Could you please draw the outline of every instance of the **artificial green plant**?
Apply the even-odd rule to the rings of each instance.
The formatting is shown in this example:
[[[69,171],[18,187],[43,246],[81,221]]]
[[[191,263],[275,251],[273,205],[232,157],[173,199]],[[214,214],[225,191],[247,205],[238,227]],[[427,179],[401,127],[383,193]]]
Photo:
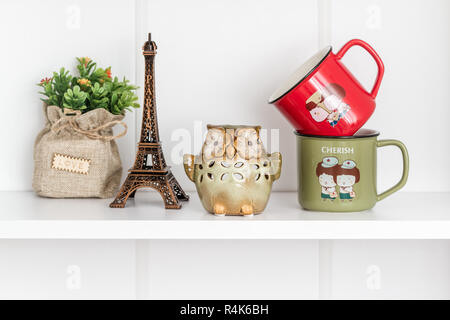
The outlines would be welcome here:
[[[39,84],[43,89],[40,93],[47,97],[40,99],[49,105],[55,105],[64,108],[75,110],[79,110],[83,113],[96,109],[102,108],[116,115],[123,114],[132,108],[139,108],[138,99],[134,91],[139,87],[130,84],[125,78],[121,81],[116,77],[112,78],[111,71],[111,66],[105,69],[97,67],[96,63],[87,57],[77,58],[78,63],[77,68],[79,76],[72,76],[69,71],[61,68],[59,73],[54,72],[52,78],[43,78]]]

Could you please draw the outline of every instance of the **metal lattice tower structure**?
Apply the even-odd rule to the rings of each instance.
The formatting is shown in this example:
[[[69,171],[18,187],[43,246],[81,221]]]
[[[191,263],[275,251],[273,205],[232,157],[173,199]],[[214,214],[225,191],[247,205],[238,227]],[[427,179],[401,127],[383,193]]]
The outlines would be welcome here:
[[[142,188],[152,188],[158,191],[161,195],[167,209],[177,209],[181,208],[180,201],[186,201],[190,198],[183,190],[167,165],[164,156],[159,135],[157,116],[155,92],[154,63],[157,47],[155,42],[151,40],[151,34],[149,33],[148,38],[143,47],[143,53],[145,60],[145,83],[143,109],[143,115],[140,139],[138,144],[138,148],[134,164],[114,201],[110,205],[110,207],[119,208],[123,208],[130,197],[134,198],[137,189]]]

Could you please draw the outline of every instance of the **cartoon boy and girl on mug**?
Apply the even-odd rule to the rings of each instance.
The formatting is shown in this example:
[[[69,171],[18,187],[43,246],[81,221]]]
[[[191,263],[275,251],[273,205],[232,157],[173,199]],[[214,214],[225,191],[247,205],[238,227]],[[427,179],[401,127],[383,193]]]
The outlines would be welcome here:
[[[340,119],[344,117],[347,112],[351,109],[350,106],[343,102],[343,100],[346,94],[343,87],[336,83],[330,83],[322,89],[317,91],[310,96],[306,102],[306,107],[315,121],[320,122],[327,120],[332,127],[336,126]]]
[[[335,186],[339,186],[339,198],[343,200],[347,199],[350,200],[355,198],[356,194],[352,186],[360,181],[360,172],[353,160],[345,160],[340,166],[338,159],[335,157],[326,157],[317,165],[316,172],[321,188],[321,199],[329,199],[333,200],[337,198],[338,194]]]

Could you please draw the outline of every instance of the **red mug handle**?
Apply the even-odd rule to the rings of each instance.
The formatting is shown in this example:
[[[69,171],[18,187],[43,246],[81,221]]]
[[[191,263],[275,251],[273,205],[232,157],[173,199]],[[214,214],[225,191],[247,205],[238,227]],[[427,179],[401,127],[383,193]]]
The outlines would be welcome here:
[[[353,39],[346,43],[339,51],[336,55],[337,59],[340,60],[348,50],[351,47],[356,45],[363,48],[372,56],[376,63],[378,68],[378,74],[374,85],[372,90],[370,94],[374,100],[376,98],[384,73],[384,65],[381,59],[374,49],[367,43],[361,40],[357,39]]]

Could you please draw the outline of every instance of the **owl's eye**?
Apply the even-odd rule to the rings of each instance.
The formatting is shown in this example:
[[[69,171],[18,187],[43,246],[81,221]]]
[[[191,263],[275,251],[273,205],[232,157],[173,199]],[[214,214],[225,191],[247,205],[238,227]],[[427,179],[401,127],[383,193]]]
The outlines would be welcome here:
[[[203,147],[202,151],[204,159],[211,159],[223,156],[225,150],[224,141],[224,134],[225,134],[224,130],[220,129],[213,128],[213,129],[208,130],[206,138]]]
[[[262,146],[261,141],[256,130],[252,128],[245,128],[241,129],[237,132],[235,145],[239,156],[245,159],[256,158],[260,157],[262,153]]]

